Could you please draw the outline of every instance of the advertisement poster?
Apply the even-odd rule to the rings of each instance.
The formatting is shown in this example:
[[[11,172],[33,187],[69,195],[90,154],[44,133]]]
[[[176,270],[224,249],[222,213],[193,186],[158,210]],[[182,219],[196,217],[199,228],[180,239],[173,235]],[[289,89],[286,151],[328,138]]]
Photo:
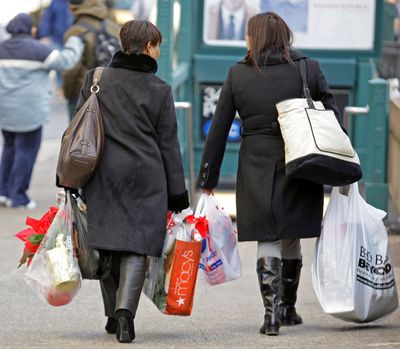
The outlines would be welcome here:
[[[204,0],[203,42],[211,46],[236,46],[241,47],[245,46],[246,27],[249,18],[260,12],[270,11],[275,12],[285,20],[293,32],[294,38],[294,47],[301,49],[341,50],[357,50],[364,51],[373,49],[375,28],[375,0]]]
[[[202,117],[201,128],[201,139],[205,140],[209,132],[212,120],[216,107],[222,87],[222,84],[200,84],[201,94],[201,113]],[[241,129],[241,122],[238,113],[233,121],[229,134],[227,138],[228,142],[239,142],[241,139],[240,131]]]

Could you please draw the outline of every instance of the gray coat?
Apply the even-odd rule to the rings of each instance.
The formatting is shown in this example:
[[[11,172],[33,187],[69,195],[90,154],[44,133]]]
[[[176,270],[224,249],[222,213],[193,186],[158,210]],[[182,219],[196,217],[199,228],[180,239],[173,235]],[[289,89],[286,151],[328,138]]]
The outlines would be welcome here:
[[[188,207],[189,203],[184,178],[180,149],[177,136],[177,123],[171,87],[154,75],[157,68],[156,61],[146,55],[130,56],[119,51],[114,56],[109,68],[104,70],[100,83],[100,90],[98,94],[99,103],[102,113],[105,132],[105,145],[103,157],[95,174],[84,189],[88,211],[89,242],[92,247],[103,250],[126,251],[158,257],[161,253],[165,232],[167,209],[178,211]],[[88,97],[94,71],[92,69],[86,76],[77,107],[80,107]]]
[[[269,241],[320,236],[323,205],[323,186],[304,180],[290,178],[285,175],[284,145],[277,121],[276,103],[286,99],[302,97],[302,84],[298,60],[306,57],[297,51],[290,51],[295,64],[288,64],[278,52],[272,52],[266,61],[264,56],[260,62],[262,74],[258,73],[254,67],[241,62],[234,65],[230,70],[221,92],[210,131],[205,144],[200,171],[200,186],[209,189],[215,188],[217,185],[228,133],[236,112],[238,112],[242,121],[242,141],[240,146],[236,193],[238,236],[240,241]],[[307,57],[307,80],[313,99],[322,101],[325,107],[334,110],[337,117],[340,117],[332,95],[317,62]]]

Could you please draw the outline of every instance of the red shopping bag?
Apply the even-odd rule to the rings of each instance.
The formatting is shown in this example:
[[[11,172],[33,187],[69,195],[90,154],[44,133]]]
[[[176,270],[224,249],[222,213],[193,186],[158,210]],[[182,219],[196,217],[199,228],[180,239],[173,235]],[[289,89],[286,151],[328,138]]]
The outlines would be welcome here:
[[[169,290],[167,292],[165,313],[171,315],[179,315],[183,316],[191,314],[193,304],[194,294],[201,251],[202,243],[197,241],[189,241],[175,240],[174,245],[166,260],[165,269],[166,274],[165,277],[166,282],[165,289]]]

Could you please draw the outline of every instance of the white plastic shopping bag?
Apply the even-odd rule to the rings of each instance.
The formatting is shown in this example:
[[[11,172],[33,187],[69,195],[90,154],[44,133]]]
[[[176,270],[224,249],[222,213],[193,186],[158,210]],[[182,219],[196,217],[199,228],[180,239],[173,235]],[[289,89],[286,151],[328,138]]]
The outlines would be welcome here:
[[[324,312],[346,321],[359,322],[369,322],[382,317],[394,311],[398,306],[398,297],[394,277],[394,272],[389,253],[387,231],[382,221],[386,213],[366,203],[359,193],[358,184],[354,183],[350,187],[348,196],[342,195],[337,187],[333,188],[329,204],[323,220],[323,226],[321,235],[316,244],[312,267],[312,279],[315,292]]]
[[[57,306],[68,304],[73,299],[80,289],[82,279],[77,259],[74,253],[73,238],[73,215],[71,203],[71,195],[68,193],[64,202],[60,204],[56,215],[31,262],[25,274],[25,280],[39,296],[43,296],[50,305]]]
[[[203,242],[200,264],[200,268],[204,271],[207,282],[212,285],[216,285],[239,278],[241,274],[241,265],[237,242],[237,234],[230,217],[220,206],[213,195],[202,194],[198,203],[195,214],[196,218],[205,216],[208,222],[208,228],[207,235]]]

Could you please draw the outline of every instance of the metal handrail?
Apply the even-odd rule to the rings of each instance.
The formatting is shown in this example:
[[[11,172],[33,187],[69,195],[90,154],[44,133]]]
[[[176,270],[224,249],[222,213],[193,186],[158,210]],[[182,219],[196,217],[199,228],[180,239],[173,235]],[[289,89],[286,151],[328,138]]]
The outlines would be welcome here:
[[[344,109],[343,118],[343,125],[346,130],[348,130],[350,121],[350,115],[367,115],[369,112],[369,106],[367,105],[366,107],[348,106],[347,105]]]
[[[194,160],[193,137],[193,123],[192,104],[188,102],[175,102],[175,109],[183,109],[185,112],[187,120],[186,124],[187,144],[188,149],[189,171],[189,177],[190,185],[189,192],[191,206],[195,204],[195,196],[196,188],[195,183],[196,179],[195,177]]]

